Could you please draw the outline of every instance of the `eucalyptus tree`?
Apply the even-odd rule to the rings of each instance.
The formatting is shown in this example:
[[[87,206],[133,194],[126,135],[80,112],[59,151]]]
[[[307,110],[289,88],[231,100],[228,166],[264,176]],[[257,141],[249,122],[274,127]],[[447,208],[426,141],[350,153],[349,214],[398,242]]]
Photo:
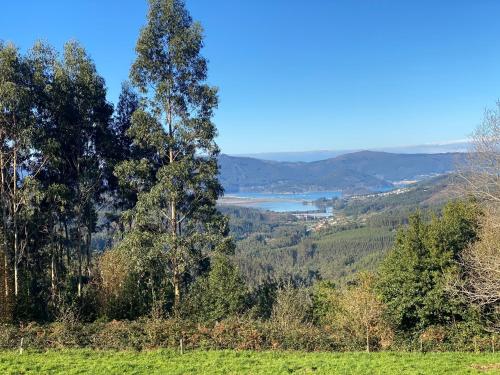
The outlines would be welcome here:
[[[78,297],[82,292],[84,266],[88,276],[90,274],[91,254],[90,246],[92,233],[96,230],[97,213],[95,205],[101,201],[103,193],[106,189],[106,173],[107,157],[111,140],[111,122],[112,106],[106,101],[106,89],[104,80],[97,72],[95,65],[84,49],[77,42],[70,42],[65,45],[62,58],[57,57],[51,61],[53,65],[47,78],[47,96],[44,100],[44,109],[47,113],[40,139],[40,146],[47,158],[47,162],[41,177],[47,196],[45,204],[54,212],[50,232],[57,232],[59,238],[66,248],[67,266],[73,268],[73,257],[76,257],[76,272]]]
[[[36,157],[32,142],[32,136],[34,128],[33,104],[30,81],[30,69],[27,59],[21,55],[15,46],[11,44],[6,45],[0,44],[0,200],[2,216],[2,227],[3,277],[3,288],[6,299],[13,293],[15,297],[19,294],[20,282],[19,267],[26,250],[28,237],[27,231],[28,227],[27,222],[30,211],[30,204],[36,189],[33,178],[28,173],[36,161]]]
[[[41,161],[38,166],[36,171],[29,171],[36,180],[40,190],[37,214],[33,219],[32,225],[37,233],[34,246],[36,254],[35,269],[31,270],[31,276],[43,285],[48,272],[50,279],[50,301],[54,304],[58,285],[58,278],[63,269],[61,255],[63,245],[60,233],[57,229],[58,217],[62,212],[64,203],[63,193],[64,189],[61,183],[62,177],[57,179],[54,166],[56,166],[52,151],[58,147],[58,143],[54,141],[53,133],[56,132],[56,116],[53,111],[53,101],[55,74],[58,56],[57,52],[50,45],[40,42],[36,42],[32,49],[28,53],[27,58],[30,68],[30,80],[32,98],[34,105],[35,125],[33,135],[33,147],[37,152]],[[43,294],[40,298],[45,302],[48,294]]]
[[[216,129],[211,119],[218,102],[217,89],[207,84],[207,61],[200,53],[203,46],[202,28],[198,22],[194,23],[181,0],[150,0],[146,27],[142,28],[136,47],[137,57],[131,69],[131,79],[142,95],[140,107],[134,112],[129,133],[138,147],[152,150],[144,157],[123,162],[115,170],[124,185],[135,188],[138,194],[136,206],[124,214],[124,218],[131,218],[133,224],[122,244],[130,249],[144,249],[156,265],[161,264],[173,290],[175,306],[180,303],[182,290],[187,282],[200,273],[207,263],[208,255],[211,251],[229,251],[233,248],[227,235],[227,222],[217,211],[215,205],[222,189],[217,178],[218,172],[217,157],[219,150],[215,142]],[[155,271],[149,270],[149,278],[153,281]]]
[[[132,116],[139,106],[139,97],[137,93],[128,82],[124,82],[122,86],[112,123],[112,145],[109,146],[112,153],[110,160],[109,167],[114,168],[118,164],[124,160],[137,159],[144,155],[144,151],[134,146],[132,139],[128,132],[131,126]],[[135,204],[137,200],[137,195],[135,191],[123,185],[120,185],[118,180],[111,169],[109,176],[109,190],[111,196],[112,208],[107,214],[108,222],[108,226],[115,226],[111,232],[116,232],[116,228],[122,237],[124,230],[124,222],[120,220],[121,212],[132,208]]]

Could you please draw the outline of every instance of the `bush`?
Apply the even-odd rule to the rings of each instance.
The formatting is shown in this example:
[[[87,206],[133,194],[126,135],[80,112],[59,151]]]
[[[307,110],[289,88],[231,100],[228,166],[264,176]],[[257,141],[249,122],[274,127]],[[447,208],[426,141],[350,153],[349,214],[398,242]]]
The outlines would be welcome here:
[[[365,344],[351,339],[344,331],[327,326],[317,326],[310,324],[294,325],[284,329],[272,321],[255,320],[248,317],[236,317],[205,325],[177,319],[148,318],[135,321],[122,321],[100,322],[67,326],[61,322],[44,325],[33,323],[24,326],[0,325],[0,349],[18,349],[23,338],[23,348],[36,350],[81,348],[86,347],[103,350],[147,350],[160,348],[179,349],[181,338],[185,350],[202,349],[211,350],[222,349],[245,350],[290,350],[313,351],[339,351],[362,350]],[[491,351],[494,344],[499,345],[499,337],[483,333],[475,327],[458,324],[451,327],[435,326],[420,333],[406,336],[400,335],[396,336],[391,348],[395,350],[430,351]]]
[[[245,310],[248,293],[247,289],[238,269],[227,255],[217,254],[212,259],[209,273],[203,277],[199,277],[193,284],[190,289],[187,297],[183,304],[182,315],[187,318],[201,322],[211,322],[218,321],[226,317],[240,314]]]
[[[19,335],[19,329],[11,325],[5,324],[0,324],[0,349],[8,349],[16,347],[20,342]]]
[[[276,328],[285,331],[299,327],[302,325],[310,325],[312,321],[312,310],[313,304],[308,290],[304,288],[296,288],[289,284],[286,285],[278,289],[272,310],[270,321],[274,324]]]
[[[134,350],[140,350],[145,348],[147,342],[146,338],[148,338],[140,321],[118,321],[114,320],[104,324],[101,323],[99,329],[97,329],[95,333],[91,335],[91,347],[98,349]]]

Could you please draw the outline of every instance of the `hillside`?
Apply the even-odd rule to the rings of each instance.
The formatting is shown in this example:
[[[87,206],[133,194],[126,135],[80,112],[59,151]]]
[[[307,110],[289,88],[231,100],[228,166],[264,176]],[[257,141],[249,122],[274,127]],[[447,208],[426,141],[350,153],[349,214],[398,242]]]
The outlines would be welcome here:
[[[396,154],[383,152],[361,151],[324,160],[311,162],[280,162],[256,159],[252,158],[221,155],[219,161],[221,170],[220,179],[227,192],[246,191],[291,192],[331,190],[337,190],[349,193],[355,193],[382,190],[392,187],[393,183],[403,180],[419,180],[425,177],[446,173],[454,170],[457,164],[464,161],[464,154],[458,153],[426,154]]]
[[[250,208],[224,206],[220,208],[223,213],[229,216],[231,232],[237,244],[236,260],[249,285],[255,286],[271,278],[291,278],[309,284],[319,277],[340,282],[348,281],[360,270],[375,270],[386,252],[393,244],[396,229],[408,222],[409,215],[419,209],[423,210],[427,219],[430,211],[438,211],[446,201],[454,197],[454,189],[461,180],[452,175],[446,175],[433,178],[417,183],[397,194],[378,194],[363,196],[355,196],[323,201],[324,205],[333,205],[334,216],[319,225],[299,220],[292,215],[258,210]]]

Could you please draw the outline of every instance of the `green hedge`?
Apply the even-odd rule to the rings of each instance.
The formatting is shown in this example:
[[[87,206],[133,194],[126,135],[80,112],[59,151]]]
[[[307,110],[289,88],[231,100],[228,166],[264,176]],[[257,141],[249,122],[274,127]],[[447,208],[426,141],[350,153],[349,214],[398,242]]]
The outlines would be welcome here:
[[[0,349],[15,349],[20,347],[22,342],[22,348],[40,350],[70,348],[83,348],[125,350],[146,350],[160,348],[170,348],[179,349],[181,340],[185,350],[206,349],[266,350],[270,349],[312,351],[345,351],[364,350],[363,346],[354,342],[342,332],[335,332],[327,327],[320,327],[306,324],[285,330],[269,321],[263,321],[246,318],[232,318],[208,325],[196,324],[191,322],[172,319],[142,319],[134,321],[121,321],[97,322],[85,324],[77,323],[68,324],[59,322],[43,325],[35,323],[20,326],[0,325]],[[500,340],[498,336],[485,334],[471,328],[457,325],[451,328],[436,327],[424,334],[409,336],[397,336],[389,349],[407,351],[492,351],[496,345],[496,350],[500,350]]]

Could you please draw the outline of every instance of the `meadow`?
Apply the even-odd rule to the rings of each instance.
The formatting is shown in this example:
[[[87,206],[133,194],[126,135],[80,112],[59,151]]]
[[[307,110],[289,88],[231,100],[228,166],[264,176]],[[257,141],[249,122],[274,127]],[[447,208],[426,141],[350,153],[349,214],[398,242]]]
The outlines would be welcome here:
[[[43,352],[24,352],[6,351],[0,352],[0,373],[5,374],[167,374],[382,374],[476,374],[480,373],[493,374],[500,374],[500,355],[491,353],[415,353],[391,352],[363,353],[359,352],[339,353],[317,352],[313,353],[272,351],[261,352],[247,351],[190,351],[183,354],[170,350],[144,351],[140,352],[128,351],[97,351],[81,349],[60,351],[54,350]]]

